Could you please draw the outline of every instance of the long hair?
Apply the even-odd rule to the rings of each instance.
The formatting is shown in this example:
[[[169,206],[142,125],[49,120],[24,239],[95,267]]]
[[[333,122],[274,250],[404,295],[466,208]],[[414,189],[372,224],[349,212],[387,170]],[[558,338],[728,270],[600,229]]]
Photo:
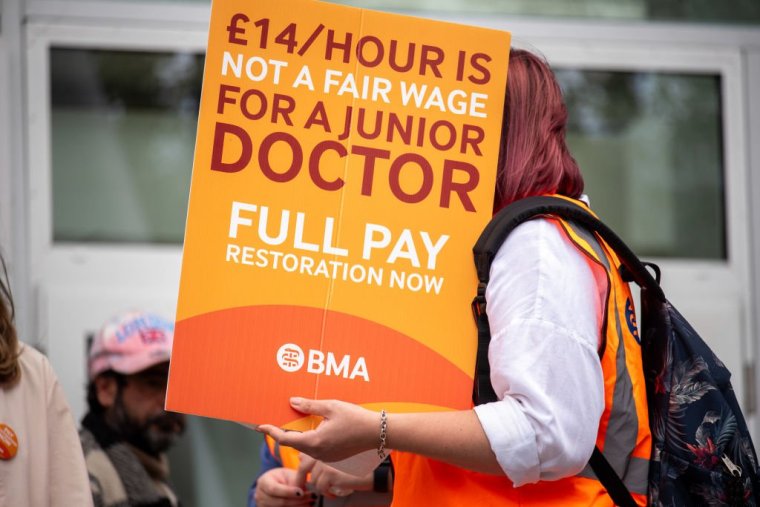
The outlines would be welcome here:
[[[576,198],[583,192],[583,180],[576,162],[570,154],[565,142],[567,112],[560,89],[553,72],[544,60],[525,50],[511,49],[510,54],[506,98],[494,206],[494,212],[516,200],[530,196],[554,193]]]
[[[4,259],[0,255],[0,264],[2,264],[2,275],[0,278],[0,388],[9,387],[16,383],[20,377],[20,372],[18,342],[14,321],[15,310],[8,280],[7,271]]]

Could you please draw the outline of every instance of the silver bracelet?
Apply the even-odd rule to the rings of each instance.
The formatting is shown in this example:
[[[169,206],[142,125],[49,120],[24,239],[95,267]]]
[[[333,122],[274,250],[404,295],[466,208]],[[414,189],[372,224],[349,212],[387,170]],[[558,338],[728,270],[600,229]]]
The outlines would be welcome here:
[[[386,454],[385,449],[387,434],[387,412],[383,409],[380,414],[381,415],[380,434],[380,441],[379,446],[377,451],[378,455],[381,459],[386,459]]]

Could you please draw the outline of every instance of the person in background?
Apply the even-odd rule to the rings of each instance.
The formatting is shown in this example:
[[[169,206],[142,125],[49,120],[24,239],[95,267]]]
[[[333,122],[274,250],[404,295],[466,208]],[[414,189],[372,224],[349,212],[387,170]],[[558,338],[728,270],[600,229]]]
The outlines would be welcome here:
[[[1,256],[2,276],[0,280],[0,507],[49,506],[53,507],[92,506],[92,501],[84,459],[77,436],[75,424],[63,391],[47,358],[35,349],[19,342],[14,322],[15,310],[4,261]]]
[[[299,412],[324,418],[314,431],[286,432],[272,425],[258,425],[258,430],[319,460],[334,461],[375,448],[381,455],[394,448],[394,506],[412,507],[511,506],[613,506],[612,500],[587,463],[597,445],[639,504],[646,505],[647,479],[651,445],[644,377],[636,334],[626,326],[625,301],[631,302],[630,289],[618,270],[619,262],[598,239],[565,220],[547,216],[523,223],[511,233],[494,257],[485,294],[491,338],[488,354],[491,383],[499,400],[469,410],[421,413],[378,413],[340,400],[311,400],[293,396],[291,406]],[[559,86],[547,62],[528,51],[511,50],[500,154],[497,169],[494,212],[524,197],[556,194],[582,206],[583,178],[565,143],[567,114]]]
[[[266,437],[260,450],[261,466],[259,475],[250,488],[248,499],[248,507],[269,507],[311,505],[330,507],[385,507],[391,504],[392,497],[392,477],[390,460],[386,460],[373,472],[363,477],[359,477],[339,471],[300,453],[293,448],[282,447],[270,437]],[[319,495],[311,491],[323,491],[325,495]]]
[[[164,409],[174,324],[157,315],[140,312],[128,312],[108,321],[96,335],[89,351],[88,368],[89,382],[87,396],[89,410],[83,419],[80,436],[91,483],[92,495],[96,507],[167,507],[180,505],[169,483],[169,464],[165,453],[184,431],[185,421],[183,414],[167,413]]]

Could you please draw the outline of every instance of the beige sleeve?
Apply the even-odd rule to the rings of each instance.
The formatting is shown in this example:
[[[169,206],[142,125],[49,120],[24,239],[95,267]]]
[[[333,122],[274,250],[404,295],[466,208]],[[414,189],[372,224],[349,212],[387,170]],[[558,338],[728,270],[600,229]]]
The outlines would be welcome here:
[[[80,441],[72,415],[64,393],[49,362],[45,358],[45,369],[48,400],[47,404],[49,456],[48,462],[50,486],[50,499],[49,506],[54,507],[65,507],[76,506],[91,507],[93,502],[90,484]]]

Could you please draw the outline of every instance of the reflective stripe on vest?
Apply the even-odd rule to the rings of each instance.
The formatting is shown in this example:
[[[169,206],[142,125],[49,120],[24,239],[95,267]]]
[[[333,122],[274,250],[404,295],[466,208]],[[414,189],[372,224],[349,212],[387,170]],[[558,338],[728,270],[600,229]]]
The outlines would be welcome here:
[[[297,469],[300,463],[299,453],[296,449],[286,446],[282,446],[268,435],[264,437],[270,452],[282,465],[284,467],[292,469]]]
[[[630,289],[620,276],[618,259],[603,241],[566,221],[551,217],[565,238],[583,253],[600,288],[606,288],[607,296],[602,321],[603,352],[601,362],[604,379],[605,408],[598,428],[597,445],[630,490],[638,505],[646,505],[646,492],[651,440],[648,422],[645,386]],[[613,502],[588,466],[578,476],[516,487],[505,477],[476,473],[423,457],[406,453],[394,453],[394,506],[407,507],[430,505],[445,507],[471,506],[475,507],[520,505],[525,506],[612,506]]]
[[[607,369],[611,369],[610,363],[614,362],[616,378],[612,392],[612,404],[606,403],[606,408],[600,423],[600,431],[597,438],[597,445],[631,492],[645,495],[647,491],[647,476],[651,444],[646,403],[646,394],[643,376],[639,374],[636,387],[629,371],[632,365],[636,371],[642,372],[640,352],[637,340],[632,298],[627,284],[621,281],[610,284],[607,301],[606,326],[614,325],[614,329],[608,330],[605,334],[607,341],[602,363],[608,362]],[[618,260],[594,235],[570,222],[562,222],[563,232],[589,257],[603,266],[606,274],[616,279],[620,278]],[[588,464],[580,476],[597,478]],[[643,403],[635,403],[643,396]],[[641,424],[645,431],[639,432]],[[619,346],[622,338],[624,346]],[[605,438],[610,434],[615,438]],[[629,361],[627,354],[632,356]]]

